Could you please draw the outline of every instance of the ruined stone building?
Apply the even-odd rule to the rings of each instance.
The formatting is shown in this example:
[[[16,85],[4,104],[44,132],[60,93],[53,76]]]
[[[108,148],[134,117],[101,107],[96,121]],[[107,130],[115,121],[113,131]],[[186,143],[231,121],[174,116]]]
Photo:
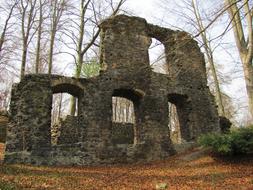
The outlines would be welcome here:
[[[196,42],[185,32],[172,30],[149,24],[142,18],[119,15],[101,22],[101,50],[100,55],[102,70],[99,76],[87,79],[82,78],[78,79],[56,75],[36,74],[28,75],[12,88],[10,111],[11,115],[7,133],[5,163],[19,163],[61,165],[90,165],[139,162],[164,159],[171,155],[175,152],[169,136],[168,121],[168,101],[176,106],[179,119],[181,136],[186,141],[193,141],[201,134],[218,130],[219,126],[219,120],[214,99],[207,85],[207,81],[204,58]],[[112,122],[112,97],[122,97],[132,101],[134,105],[135,123],[127,126],[133,134],[133,139],[128,144],[112,140],[112,135],[116,125],[122,124]],[[56,144],[51,144],[51,120],[52,96],[56,93],[68,93],[78,98],[78,116],[69,116],[66,120],[61,122],[60,131]],[[149,62],[148,50],[151,44],[151,37],[159,40],[165,47],[166,60],[168,67],[168,74],[162,74],[153,72]]]

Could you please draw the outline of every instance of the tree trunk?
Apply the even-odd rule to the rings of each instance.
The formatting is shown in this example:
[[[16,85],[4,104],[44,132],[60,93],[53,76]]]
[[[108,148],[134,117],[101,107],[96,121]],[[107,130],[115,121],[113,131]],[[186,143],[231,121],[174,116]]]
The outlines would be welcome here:
[[[24,79],[23,78],[25,74],[26,61],[27,55],[27,40],[23,40],[23,44],[22,55],[21,66],[20,79]]]
[[[32,28],[36,12],[34,13],[35,6],[36,4],[36,0],[32,1],[28,1],[26,5],[23,4],[23,1],[21,1],[22,7],[22,14],[21,23],[23,47],[22,52],[21,70],[20,75],[20,79],[22,79],[24,77],[25,73],[26,62],[28,45],[29,45],[29,41],[32,40],[28,37],[30,37],[30,31]],[[28,13],[27,24],[26,21],[26,15],[28,6],[28,2],[30,4],[30,8]]]
[[[76,98],[73,96],[71,96],[70,103],[70,115],[73,116],[75,115],[76,111]]]
[[[86,10],[88,5],[90,1],[90,0],[84,5],[85,1],[86,0],[81,0],[81,4],[80,19],[79,35],[77,51],[77,64],[76,68],[75,75],[76,78],[80,78],[83,62],[83,57],[85,52],[83,52],[83,46],[84,28],[84,19]],[[76,99],[75,97],[71,97],[70,101],[70,115],[75,115],[76,109]]]
[[[49,58],[48,65],[48,74],[51,75],[52,71],[53,54],[55,38],[57,25],[56,18],[57,6],[58,1],[56,0],[53,2],[52,2],[51,6],[53,6],[53,15],[51,19],[52,21],[51,25],[50,40]]]
[[[78,54],[78,58],[76,70],[75,74],[75,78],[80,78],[82,67],[83,60],[83,56],[82,54]],[[77,98],[73,96],[72,96],[70,100],[70,115],[74,116],[76,112],[76,110]]]
[[[246,63],[248,62],[246,62],[242,61],[243,63],[243,67],[245,80],[247,93],[248,97],[249,110],[251,114],[252,120],[253,118],[253,65],[252,67],[251,62]]]
[[[226,5],[229,7],[227,10],[233,26],[233,31],[237,47],[243,67],[245,81],[248,98],[249,110],[250,115],[251,113],[251,118],[253,121],[253,66],[252,62],[253,54],[253,32],[252,27],[253,29],[252,18],[252,9],[249,8],[249,3],[247,0],[243,0],[243,6],[245,13],[244,13],[247,26],[247,27],[244,28],[242,24],[242,19],[240,16],[240,12],[242,8],[239,9],[237,5],[235,0],[224,0]],[[248,30],[247,34],[247,38],[244,31],[245,28]]]
[[[39,15],[39,20],[38,33],[37,42],[36,53],[35,68],[35,73],[38,74],[39,72],[40,59],[41,43],[42,26],[43,19],[42,15],[43,17],[42,12],[42,4],[41,0],[39,2],[40,6]]]
[[[77,66],[76,70],[75,75],[76,78],[80,78],[81,73],[85,54],[90,48],[98,37],[100,32],[100,29],[97,30],[92,37],[92,38],[88,44],[85,47],[83,46],[85,30],[85,15],[88,8],[88,6],[91,2],[91,0],[86,0],[88,1],[82,0],[81,1],[80,6],[81,8],[80,13],[80,17],[79,34],[77,44]],[[124,2],[124,0],[120,0],[119,2],[113,11],[111,15],[116,15]],[[74,113],[76,105],[76,101],[74,101],[74,97],[72,97],[71,100],[70,107],[71,105],[70,111],[71,109],[70,114],[72,115],[76,114]],[[94,14],[96,14],[94,9]]]
[[[5,37],[9,23],[10,20],[12,16],[13,11],[18,2],[19,1],[15,1],[13,5],[11,6],[10,11],[6,20],[5,21],[3,29],[1,34],[0,41],[0,52],[2,51],[3,45],[5,41]]]
[[[218,105],[218,107],[219,115],[223,116],[227,115],[225,113],[222,97],[222,94],[221,93],[219,81],[217,75],[215,66],[212,57],[211,59],[209,55],[208,57],[208,61],[210,65],[213,78],[214,78],[215,93],[216,101]]]
[[[50,44],[49,54],[48,69],[48,74],[51,75],[52,71],[53,54],[54,46],[55,34],[54,30],[51,31]]]
[[[196,0],[192,0],[192,6],[194,10],[195,17],[197,21],[198,30],[201,31],[201,36],[204,46],[205,54],[210,65],[212,75],[214,80],[215,92],[216,101],[218,105],[218,109],[219,113],[221,116],[225,116],[225,112],[223,103],[222,98],[219,81],[218,79],[216,70],[213,57],[213,53],[211,47],[211,46],[207,38],[206,32],[205,32],[203,24],[200,16],[198,6],[197,8]]]

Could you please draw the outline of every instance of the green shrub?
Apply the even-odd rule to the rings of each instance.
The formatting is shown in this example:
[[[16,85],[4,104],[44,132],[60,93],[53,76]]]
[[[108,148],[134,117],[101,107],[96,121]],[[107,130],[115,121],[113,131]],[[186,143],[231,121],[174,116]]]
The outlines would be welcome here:
[[[232,141],[232,145],[233,153],[236,154],[242,154],[253,153],[253,126],[249,127],[241,128],[240,129],[234,130],[230,132],[230,134]]]
[[[246,154],[253,153],[253,126],[248,127],[240,128],[230,131],[229,133],[225,134],[212,133],[201,136],[198,141],[199,144],[205,147],[211,148],[212,151],[219,154],[224,155],[231,155]]]
[[[230,139],[229,135],[225,134],[221,135],[223,134],[209,133],[211,134],[207,134],[200,137],[198,143],[203,146],[206,147],[210,148],[215,152],[219,153],[223,155],[226,155],[231,154],[232,150],[231,141],[231,137]]]

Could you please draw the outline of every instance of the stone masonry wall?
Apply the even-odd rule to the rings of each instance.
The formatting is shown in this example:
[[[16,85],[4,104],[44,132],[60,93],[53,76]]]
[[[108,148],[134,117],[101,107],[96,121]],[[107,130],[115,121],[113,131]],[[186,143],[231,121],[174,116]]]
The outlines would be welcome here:
[[[112,126],[112,130],[111,128],[112,133],[111,136],[113,145],[114,144],[133,144],[134,142],[134,124],[130,123],[113,123]]]
[[[142,18],[119,15],[108,19],[101,23],[101,44],[100,61],[103,68],[99,76],[88,79],[78,79],[55,75],[50,76],[41,74],[33,75],[26,75],[21,82],[13,86],[10,109],[11,115],[7,133],[5,163],[20,163],[56,165],[94,165],[120,163],[133,163],[164,159],[175,153],[168,129],[168,102],[175,104],[177,108],[180,125],[180,131],[183,141],[191,141],[196,139],[200,134],[219,130],[219,120],[214,99],[209,90],[207,84],[204,58],[196,42],[185,32],[172,30],[149,24]],[[78,98],[78,115],[74,117],[69,117],[59,125],[59,135],[55,144],[51,145],[51,117],[52,95],[56,93],[64,93],[64,91]],[[117,133],[116,125],[112,121],[112,97],[122,97],[133,101],[136,123],[124,132]],[[151,43],[151,38],[155,38],[164,43],[169,75],[154,73],[150,67],[148,49]],[[116,133],[127,136],[121,139],[115,137]],[[123,127],[122,123],[119,128]]]
[[[69,115],[65,118],[60,120],[59,123],[55,124],[51,129],[51,133],[52,139],[54,136],[54,143],[55,145],[60,144],[70,144],[77,143],[81,141],[81,136],[82,128],[79,126],[82,126],[78,123],[80,122],[78,117]],[[53,129],[55,130],[52,130]]]

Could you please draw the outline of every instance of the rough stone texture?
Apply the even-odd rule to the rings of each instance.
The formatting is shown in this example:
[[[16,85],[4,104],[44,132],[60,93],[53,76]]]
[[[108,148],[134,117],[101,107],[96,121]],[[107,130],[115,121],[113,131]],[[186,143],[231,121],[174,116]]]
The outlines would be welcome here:
[[[114,144],[134,144],[134,124],[130,123],[114,123],[113,121],[112,125],[112,129],[111,135],[113,145]]]
[[[68,144],[81,142],[81,130],[82,132],[81,126],[81,122],[79,122],[79,118],[75,116],[72,116],[68,115],[64,120],[60,121],[58,131],[59,132],[58,137],[55,144]]]
[[[182,137],[184,141],[191,141],[195,139],[201,134],[219,130],[219,119],[214,100],[207,85],[204,58],[196,42],[187,33],[163,28],[149,24],[142,18],[119,15],[106,20],[101,25],[101,49],[100,56],[103,69],[98,77],[87,79],[78,79],[52,75],[26,75],[20,83],[13,86],[10,110],[11,116],[8,128],[5,159],[5,163],[19,163],[61,165],[91,165],[121,163],[129,163],[163,159],[175,153],[173,146],[169,137],[168,124],[168,102],[175,104],[178,112]],[[127,98],[133,102],[136,120],[135,124],[132,128],[134,135],[133,143],[122,144],[115,140],[115,125],[112,121],[112,96]],[[51,129],[50,125],[52,98],[52,94],[66,92],[78,98],[78,117],[70,118],[62,122],[56,146],[51,144]],[[153,72],[149,62],[148,49],[151,44],[151,38],[156,38],[164,44],[169,73],[168,75],[160,74]]]
[[[2,115],[0,111],[0,143],[5,143],[6,139],[6,132],[8,121],[8,116],[4,114],[3,113]]]

